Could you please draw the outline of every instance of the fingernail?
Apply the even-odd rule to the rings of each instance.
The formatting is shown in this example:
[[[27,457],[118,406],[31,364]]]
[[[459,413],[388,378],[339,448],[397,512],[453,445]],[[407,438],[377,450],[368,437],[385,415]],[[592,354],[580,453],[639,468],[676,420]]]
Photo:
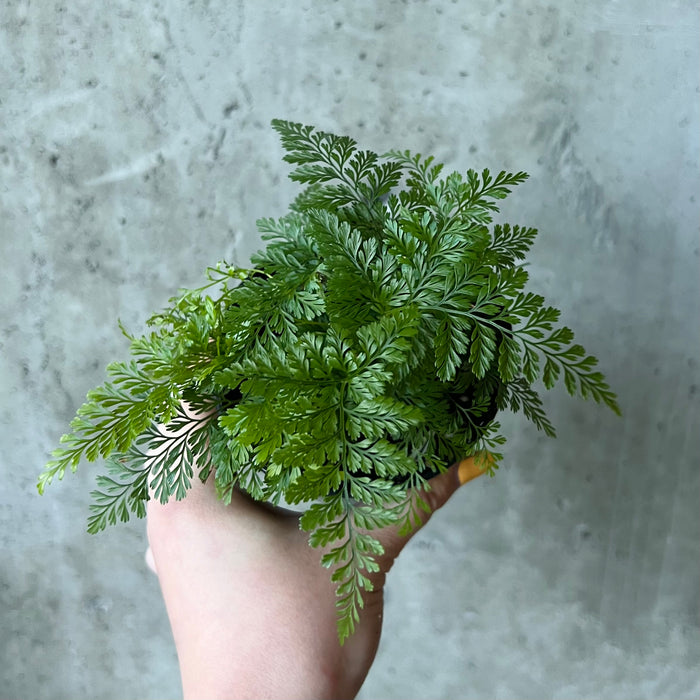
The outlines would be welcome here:
[[[488,456],[485,461],[483,458],[478,460],[479,464],[478,465],[476,456],[472,456],[461,461],[458,467],[458,478],[461,486],[483,474],[488,463]]]

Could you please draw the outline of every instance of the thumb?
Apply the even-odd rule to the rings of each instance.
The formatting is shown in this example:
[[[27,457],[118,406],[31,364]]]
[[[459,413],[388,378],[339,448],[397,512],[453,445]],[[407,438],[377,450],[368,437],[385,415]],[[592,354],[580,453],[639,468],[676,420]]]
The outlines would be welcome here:
[[[425,526],[435,512],[445,504],[460,486],[488,471],[493,461],[492,456],[486,451],[457,462],[444,472],[430,479],[427,483],[427,487],[409,495],[409,501],[413,501],[410,505],[418,521],[418,526],[409,535],[400,535],[397,527],[388,527],[383,530],[379,538],[385,550],[385,558],[391,563],[417,531]],[[420,504],[421,500],[427,508],[427,512]]]
[[[421,511],[425,517],[421,517],[421,527],[427,523],[433,513],[443,506],[460,486],[476,478],[488,470],[491,461],[489,453],[479,453],[479,454],[466,458],[453,465],[446,471],[428,480],[428,488],[420,491],[418,495],[428,506],[430,512]]]

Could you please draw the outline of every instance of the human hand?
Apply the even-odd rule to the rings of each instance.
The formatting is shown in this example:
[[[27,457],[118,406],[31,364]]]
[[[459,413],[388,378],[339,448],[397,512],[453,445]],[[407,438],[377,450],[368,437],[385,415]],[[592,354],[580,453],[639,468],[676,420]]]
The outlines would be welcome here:
[[[308,546],[308,534],[299,529],[299,514],[262,504],[237,491],[228,507],[217,498],[212,478],[203,485],[197,478],[186,498],[163,505],[152,499],[148,506],[148,563],[157,573],[168,613],[179,661],[185,699],[244,698],[331,698],[338,700],[356,696],[374,660],[381,632],[385,575],[411,536],[400,536],[395,527],[373,532],[386,551],[379,561],[381,572],[370,576],[375,590],[364,594],[365,604],[355,633],[341,646],[337,640],[334,584],[330,580],[329,571],[320,565],[320,552]],[[431,489],[420,494],[434,514],[460,485],[483,473],[471,457],[430,480]],[[419,511],[424,526],[431,514]]]

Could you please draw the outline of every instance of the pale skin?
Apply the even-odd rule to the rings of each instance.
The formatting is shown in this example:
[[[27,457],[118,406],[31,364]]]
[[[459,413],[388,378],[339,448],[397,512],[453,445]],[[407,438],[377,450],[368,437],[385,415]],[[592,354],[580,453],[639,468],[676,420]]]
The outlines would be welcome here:
[[[385,547],[380,573],[373,575],[374,591],[365,594],[365,604],[357,630],[341,647],[337,639],[334,585],[327,569],[320,567],[320,552],[309,547],[308,534],[300,531],[297,514],[257,503],[236,492],[229,507],[217,499],[211,478],[205,485],[197,480],[185,500],[162,505],[151,499],[148,506],[149,565],[157,573],[171,625],[178,656],[185,700],[264,699],[344,700],[355,697],[365,679],[375,656],[381,633],[383,610],[383,588],[387,572],[410,537],[401,537],[393,527],[374,533]],[[483,473],[471,457],[431,480],[431,489],[423,495],[432,513],[441,507],[461,484]],[[431,515],[422,513],[423,526]]]

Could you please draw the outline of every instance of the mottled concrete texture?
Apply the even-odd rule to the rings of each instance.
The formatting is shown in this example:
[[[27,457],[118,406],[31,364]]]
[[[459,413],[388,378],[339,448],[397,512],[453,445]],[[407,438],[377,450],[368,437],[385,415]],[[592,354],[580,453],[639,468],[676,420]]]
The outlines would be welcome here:
[[[694,0],[428,1],[335,2],[71,0],[13,0],[0,5],[0,387],[0,552],[0,697],[33,700],[179,697],[176,659],[157,583],[143,565],[144,522],[131,523],[94,538],[84,533],[88,499],[96,468],[86,465],[40,499],[34,490],[37,473],[88,389],[102,382],[104,364],[127,353],[115,318],[135,330],[181,286],[196,286],[206,265],[222,258],[243,262],[261,244],[253,223],[258,216],[281,214],[295,191],[269,119],[289,118],[354,136],[376,151],[396,147],[434,153],[454,168],[524,169],[533,176],[507,200],[506,219],[541,229],[531,263],[532,286],[558,304],[619,392],[624,419],[555,391],[546,400],[561,437],[556,442],[542,437],[521,416],[506,416],[507,461],[495,480],[481,479],[458,494],[406,551],[391,576],[383,646],[360,697],[369,699],[697,698],[700,693],[699,591],[700,587],[700,371],[698,191],[699,20]]]

